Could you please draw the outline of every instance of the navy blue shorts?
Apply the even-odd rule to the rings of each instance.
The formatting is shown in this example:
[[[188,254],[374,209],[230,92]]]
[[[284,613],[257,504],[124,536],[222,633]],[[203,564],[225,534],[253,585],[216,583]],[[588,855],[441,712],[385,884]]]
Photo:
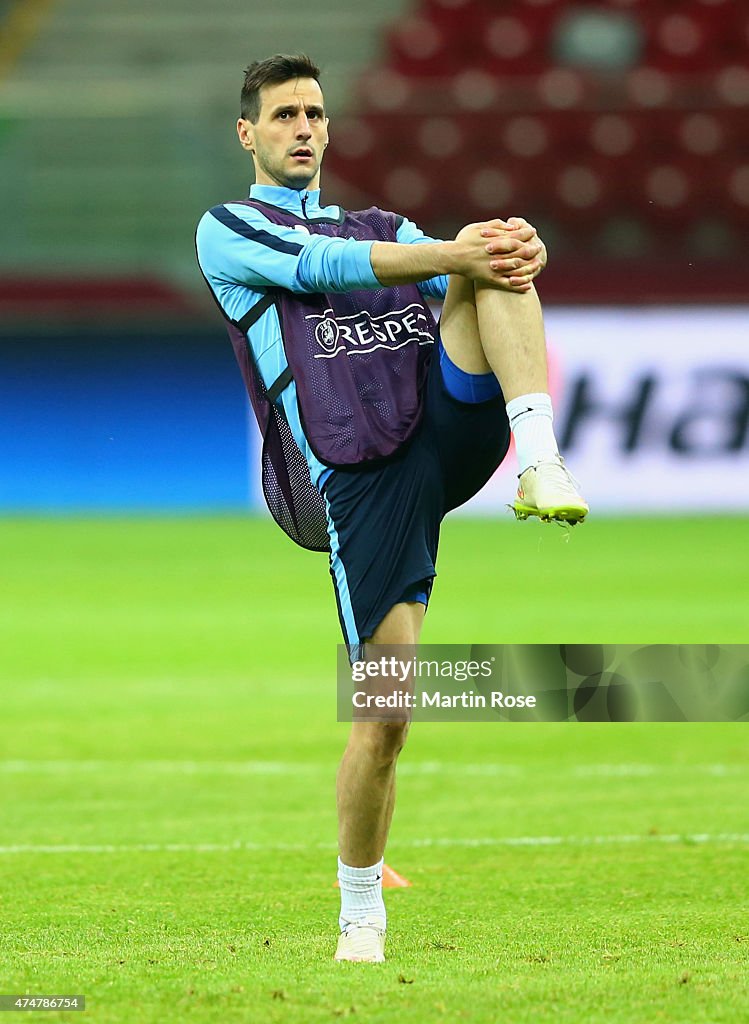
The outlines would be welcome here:
[[[324,487],[331,541],[330,568],[345,642],[354,648],[370,637],[390,609],[399,601],[428,601],[435,573],[442,517],[474,496],[486,483],[503,460],[510,445],[510,431],[504,399],[493,374],[471,375],[459,369],[449,360],[438,338],[429,371],[424,416],[415,437],[402,453],[382,465],[366,470],[333,470]]]

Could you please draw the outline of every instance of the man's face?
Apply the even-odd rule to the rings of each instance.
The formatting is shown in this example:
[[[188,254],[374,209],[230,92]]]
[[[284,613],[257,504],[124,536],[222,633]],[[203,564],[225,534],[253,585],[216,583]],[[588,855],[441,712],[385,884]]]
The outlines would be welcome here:
[[[236,126],[242,147],[253,153],[256,175],[256,183],[281,186],[298,190],[319,187],[320,164],[328,141],[328,119],[324,116],[323,97],[318,81],[308,78],[298,78],[276,85],[263,87],[260,92],[261,106],[257,123],[240,118]]]

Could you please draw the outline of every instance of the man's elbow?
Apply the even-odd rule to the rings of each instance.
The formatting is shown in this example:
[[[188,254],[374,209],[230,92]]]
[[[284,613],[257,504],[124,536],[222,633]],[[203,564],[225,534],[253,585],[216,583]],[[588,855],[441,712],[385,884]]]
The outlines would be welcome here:
[[[350,283],[339,280],[336,276],[328,273],[321,272],[311,275],[305,274],[298,269],[294,279],[292,291],[299,294],[344,293],[351,290]]]
[[[288,288],[293,294],[314,294],[327,289],[319,287],[317,282],[304,274],[299,267],[289,283]]]

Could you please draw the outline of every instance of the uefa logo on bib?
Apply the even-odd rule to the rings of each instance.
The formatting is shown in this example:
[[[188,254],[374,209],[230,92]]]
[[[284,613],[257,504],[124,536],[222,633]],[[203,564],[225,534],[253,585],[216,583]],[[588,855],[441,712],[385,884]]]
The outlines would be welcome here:
[[[315,339],[325,353],[331,353],[335,351],[338,342],[339,332],[338,325],[334,319],[327,318],[320,321],[315,328]]]

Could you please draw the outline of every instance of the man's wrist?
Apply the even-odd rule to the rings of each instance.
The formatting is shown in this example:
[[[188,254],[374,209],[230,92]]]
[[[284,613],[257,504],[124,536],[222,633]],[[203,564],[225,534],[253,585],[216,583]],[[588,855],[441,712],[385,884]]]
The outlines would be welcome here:
[[[444,241],[435,244],[435,251],[437,269],[434,276],[456,274],[461,272],[461,263],[459,249],[459,244],[454,241]]]

